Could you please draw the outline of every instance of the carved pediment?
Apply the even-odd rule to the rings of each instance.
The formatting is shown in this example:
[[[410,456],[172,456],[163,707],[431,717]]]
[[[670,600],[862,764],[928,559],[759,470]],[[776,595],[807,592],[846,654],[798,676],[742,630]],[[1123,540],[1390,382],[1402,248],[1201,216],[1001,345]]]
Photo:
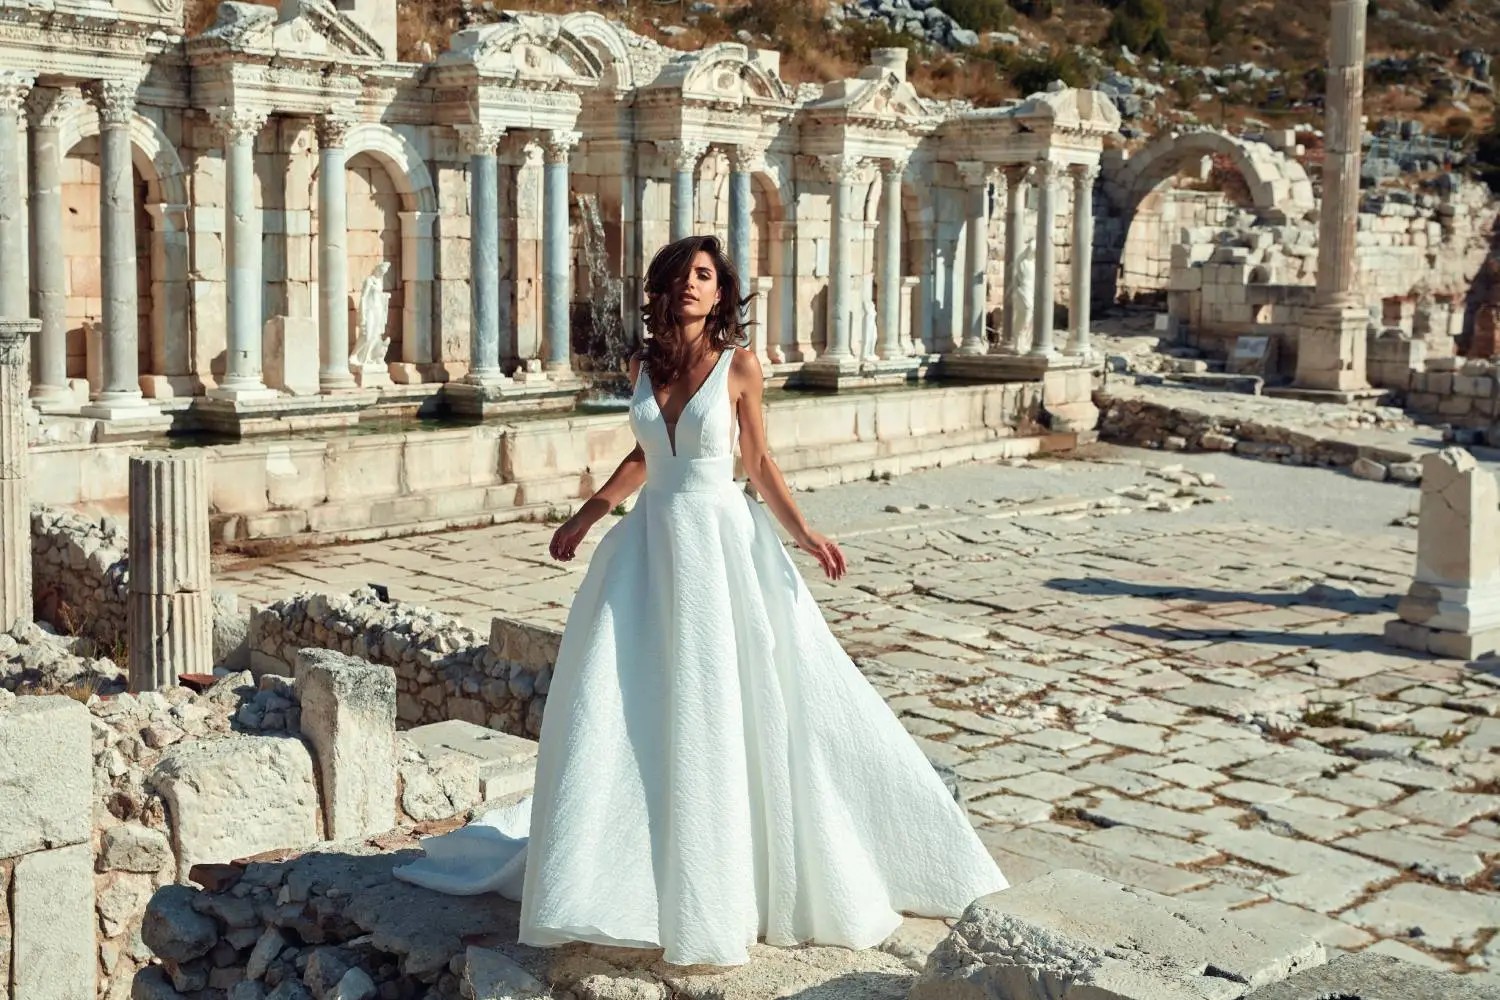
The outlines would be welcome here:
[[[618,77],[614,65],[608,67],[598,51],[566,28],[564,20],[553,15],[507,12],[500,22],[462,31],[452,37],[449,51],[439,62],[448,65],[471,66],[478,76],[524,83],[538,89],[561,87],[591,87]]]
[[[868,75],[832,82],[826,85],[819,99],[810,103],[809,109],[824,115],[832,114],[854,119],[873,119],[893,123],[914,123],[931,117],[933,112],[918,95],[912,85],[895,72],[883,71],[867,71]]]
[[[735,43],[721,43],[697,53],[687,53],[669,62],[650,85],[651,90],[677,90],[684,100],[721,106],[768,105],[791,105],[793,96],[779,75],[773,54]]]
[[[328,0],[284,0],[279,11],[259,4],[225,0],[218,7],[216,23],[194,41],[216,43],[233,51],[287,58],[338,61],[384,61],[384,54],[379,43],[360,25],[341,12]]]
[[[1020,121],[1034,122],[1054,130],[1092,135],[1108,135],[1118,132],[1121,122],[1119,111],[1110,97],[1099,91],[1074,88],[1062,88],[1032,95],[1013,110],[1012,115]]]

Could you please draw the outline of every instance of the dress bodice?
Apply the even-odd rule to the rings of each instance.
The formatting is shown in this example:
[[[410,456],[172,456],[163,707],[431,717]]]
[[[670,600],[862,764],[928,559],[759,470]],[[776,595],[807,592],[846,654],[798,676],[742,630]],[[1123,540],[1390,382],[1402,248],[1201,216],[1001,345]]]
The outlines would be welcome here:
[[[647,458],[647,488],[678,490],[722,486],[733,481],[733,455],[737,426],[728,398],[727,381],[734,347],[722,353],[707,376],[685,405],[674,428],[669,428],[655,397],[645,362],[640,365],[630,409],[630,425]]]

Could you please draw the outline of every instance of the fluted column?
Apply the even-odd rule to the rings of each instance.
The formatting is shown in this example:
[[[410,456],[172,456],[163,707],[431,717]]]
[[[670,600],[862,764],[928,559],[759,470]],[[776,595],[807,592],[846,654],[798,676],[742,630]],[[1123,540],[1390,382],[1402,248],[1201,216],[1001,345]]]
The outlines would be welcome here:
[[[17,264],[14,255],[27,246],[24,176],[26,172],[24,161],[27,99],[36,77],[30,71],[0,71],[0,245],[5,248],[9,263],[0,268],[0,318],[23,318],[31,315],[25,269]]]
[[[28,105],[31,115],[29,227],[34,315],[41,321],[41,329],[32,344],[32,399],[40,408],[61,407],[72,405],[67,373],[66,268],[62,223],[62,178],[63,156],[59,128],[61,116],[76,106],[76,98],[54,89],[35,90]]]
[[[1088,359],[1092,354],[1090,338],[1093,241],[1094,232],[1093,199],[1094,186],[1099,174],[1099,167],[1095,164],[1074,165],[1071,169],[1073,180],[1073,242],[1072,246],[1070,316],[1071,333],[1069,353]]]
[[[902,184],[907,162],[905,157],[885,160],[882,166],[882,220],[881,260],[878,310],[879,332],[877,355],[883,361],[905,356],[908,352],[901,340],[901,287],[902,207]]]
[[[855,184],[865,175],[865,161],[857,156],[838,154],[820,157],[819,162],[832,187],[827,336],[823,358],[833,362],[852,362],[854,358],[851,345],[850,296],[853,278],[855,229],[852,216]]]
[[[318,200],[319,306],[320,358],[319,387],[325,393],[355,388],[355,381],[349,367],[350,345],[348,322],[348,272],[346,162],[344,143],[353,121],[341,115],[332,114],[319,117],[316,125],[319,147]]]
[[[175,451],[134,455],[129,462],[129,602],[128,611],[129,687],[132,692],[151,690],[175,683],[182,673],[212,673],[210,541],[206,460],[199,452]]]
[[[706,143],[694,140],[657,141],[657,146],[669,162],[672,172],[672,185],[670,231],[670,239],[674,242],[693,234],[694,222],[695,175],[698,162],[708,147]]]
[[[1020,329],[1021,312],[1018,303],[1019,289],[1019,262],[1025,244],[1026,202],[1033,171],[1031,165],[1012,165],[1005,168],[1007,221],[1005,230],[1004,293],[1002,319],[1003,329],[1002,342],[1007,350],[1018,351],[1029,333]]]
[[[40,328],[40,322],[30,319],[0,317],[0,632],[32,620],[30,509],[26,480],[27,468],[28,357],[30,349],[28,338]]]
[[[550,373],[566,375],[571,369],[570,320],[571,277],[569,227],[569,158],[581,137],[579,132],[556,130],[545,134],[543,141],[544,163],[543,216],[544,369]]]
[[[138,415],[147,409],[140,387],[138,352],[139,330],[134,190],[131,141],[128,130],[134,115],[136,81],[103,80],[88,85],[84,92],[99,113],[102,323],[101,332],[101,385],[82,414],[104,419]]]
[[[225,376],[219,386],[209,391],[211,397],[235,400],[273,399],[276,393],[263,385],[262,316],[261,216],[254,197],[254,148],[256,139],[268,117],[266,109],[221,107],[211,114],[223,138],[226,167],[226,243],[228,328]]]
[[[1320,304],[1332,305],[1356,304],[1356,236],[1360,194],[1360,167],[1362,139],[1362,96],[1364,69],[1366,0],[1333,0],[1331,18],[1325,120],[1325,154],[1322,174],[1323,193],[1320,211],[1317,291]]]
[[[1045,357],[1055,355],[1053,320],[1055,296],[1055,255],[1054,236],[1056,209],[1056,179],[1059,164],[1043,159],[1036,164],[1035,182],[1038,190],[1035,277],[1035,291],[1033,301],[1033,335],[1031,355]]]
[[[492,384],[501,380],[499,306],[500,299],[498,145],[506,132],[502,127],[489,125],[465,125],[458,128],[462,144],[469,157],[470,279],[471,301],[470,370],[465,381],[476,384]]]
[[[753,199],[750,175],[760,162],[763,152],[759,147],[743,144],[731,148],[729,156],[731,172],[729,178],[729,253],[740,278],[742,293],[749,291],[752,275],[751,244]]]
[[[966,188],[966,264],[963,338],[958,353],[969,355],[986,353],[987,349],[986,327],[988,218],[988,166],[981,162],[963,162],[958,164],[959,175]]]

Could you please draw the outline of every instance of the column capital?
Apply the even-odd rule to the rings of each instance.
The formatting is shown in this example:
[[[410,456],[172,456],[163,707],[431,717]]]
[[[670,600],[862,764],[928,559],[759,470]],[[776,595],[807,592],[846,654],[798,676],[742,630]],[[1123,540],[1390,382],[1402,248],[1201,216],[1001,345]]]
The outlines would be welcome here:
[[[709,143],[701,140],[674,139],[672,140],[658,140],[654,143],[659,153],[663,155],[674,169],[680,171],[690,171],[696,168],[698,162],[707,150]]]
[[[1014,192],[1021,186],[1035,179],[1035,164],[1029,163],[1013,163],[1004,165],[999,169],[1005,180],[1008,191]]]
[[[1100,175],[1100,165],[1096,163],[1087,163],[1085,164],[1072,164],[1069,169],[1077,186],[1083,186],[1092,187]]]
[[[541,143],[545,164],[566,164],[572,152],[581,140],[581,133],[573,130],[553,130],[543,133]]]
[[[0,319],[0,365],[15,365],[24,363],[29,357],[28,338],[40,330],[41,322],[35,319],[6,319]]]
[[[33,128],[54,129],[59,127],[63,118],[78,108],[83,102],[82,96],[77,90],[49,87],[40,87],[33,89],[27,101],[27,111]]]
[[[904,179],[905,172],[910,161],[910,152],[903,152],[881,160],[879,168],[884,179],[888,182],[899,182]]]
[[[333,111],[316,118],[315,127],[319,148],[342,148],[351,129],[358,123],[349,113],[340,111]]]
[[[869,161],[858,155],[840,153],[820,156],[816,158],[819,168],[830,182],[835,183],[857,182],[865,177]]]
[[[503,126],[491,124],[459,124],[454,126],[459,136],[461,147],[464,153],[470,156],[481,155],[495,155],[499,144],[506,134],[506,130]]]
[[[8,70],[0,72],[0,113],[7,114],[19,119],[25,109],[27,98],[35,82],[35,74],[21,71]]]
[[[1040,186],[1050,186],[1062,173],[1064,165],[1055,161],[1043,158],[1034,162],[1035,172],[1033,178],[1033,182]]]
[[[133,118],[139,81],[128,79],[90,81],[81,87],[83,95],[98,111],[101,128],[119,128],[128,126]]]
[[[214,126],[226,141],[235,141],[243,139],[254,140],[264,126],[270,115],[269,109],[232,106],[221,106],[210,110],[209,115]]]
[[[731,168],[734,172],[752,172],[764,166],[764,158],[767,148],[766,144],[759,142],[743,143],[727,147],[726,150]]]
[[[990,164],[981,161],[959,161],[954,164],[961,179],[966,185],[977,187],[987,184],[991,170]]]

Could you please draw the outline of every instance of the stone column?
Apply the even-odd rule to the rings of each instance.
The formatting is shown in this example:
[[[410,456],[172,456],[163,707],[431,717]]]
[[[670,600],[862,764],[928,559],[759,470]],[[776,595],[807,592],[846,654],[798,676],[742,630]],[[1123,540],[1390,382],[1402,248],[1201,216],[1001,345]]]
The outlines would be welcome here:
[[[228,319],[227,328],[226,373],[220,385],[208,392],[211,397],[232,400],[273,399],[277,394],[263,385],[262,314],[261,220],[254,193],[254,149],[256,138],[268,118],[268,111],[224,106],[211,114],[223,137],[226,166],[226,255]]]
[[[966,188],[966,263],[963,337],[959,347],[959,354],[973,355],[986,353],[988,347],[986,333],[988,219],[988,166],[981,162],[968,161],[957,164],[959,176]]]
[[[1019,329],[1020,311],[1017,300],[1019,260],[1025,244],[1026,200],[1034,169],[1029,165],[1012,165],[1005,168],[1004,175],[1006,183],[1007,219],[1005,232],[1004,293],[1002,320],[1003,328],[1002,342],[1008,350],[1020,352],[1030,332]]]
[[[36,77],[31,71],[0,71],[0,245],[6,249],[8,262],[0,271],[0,318],[15,319],[30,316],[30,308],[25,268],[17,265],[14,255],[27,246],[24,185],[25,163],[26,101]]]
[[[564,377],[570,370],[570,315],[571,281],[569,225],[569,158],[581,137],[577,131],[556,130],[547,133],[543,140],[544,157],[543,220],[544,370]]]
[[[1030,353],[1034,356],[1049,357],[1055,354],[1053,339],[1053,313],[1055,297],[1055,258],[1054,235],[1056,210],[1055,183],[1059,165],[1051,161],[1037,161],[1035,179],[1038,191],[1035,275],[1035,290],[1033,300],[1033,341]]]
[[[30,104],[32,120],[29,222],[34,314],[41,322],[40,332],[32,344],[32,399],[41,408],[65,407],[73,405],[67,376],[66,267],[62,223],[62,172],[64,155],[59,130],[61,115],[74,107],[77,101],[60,90],[47,89],[34,92]]]
[[[30,509],[26,480],[28,455],[27,413],[29,337],[41,327],[39,321],[0,317],[0,632],[32,620]]]
[[[820,157],[819,162],[832,186],[827,327],[827,338],[822,358],[836,363],[853,362],[854,358],[851,345],[850,299],[856,254],[854,221],[852,217],[855,183],[865,175],[865,160],[845,153]]]
[[[207,464],[202,454],[177,451],[133,455],[129,462],[129,588],[128,603],[129,689],[135,693],[174,684],[183,673],[212,673],[212,608],[210,578]]]
[[[1072,285],[1070,302],[1071,338],[1068,352],[1086,359],[1092,356],[1090,339],[1092,264],[1094,227],[1093,208],[1093,193],[1099,170],[1097,164],[1075,165],[1071,168],[1074,182],[1073,203]]]
[[[353,121],[341,115],[330,114],[319,118],[316,125],[319,146],[318,203],[319,307],[320,355],[319,388],[324,393],[355,388],[355,381],[349,367],[350,345],[348,322],[349,295],[348,282],[346,165],[344,142]]]
[[[128,129],[134,117],[135,81],[99,81],[86,86],[85,93],[99,112],[102,322],[101,327],[102,386],[82,412],[86,416],[107,419],[144,415],[147,411],[141,390],[138,356],[139,329],[134,190],[131,142]]]
[[[752,145],[740,145],[731,148],[729,157],[731,170],[729,181],[729,255],[738,273],[743,295],[748,292],[752,275],[751,244],[753,199],[751,183],[752,173],[762,156],[762,150]]]
[[[465,381],[481,385],[496,384],[504,378],[500,362],[499,292],[500,288],[499,243],[499,196],[497,147],[506,130],[493,125],[467,125],[458,127],[462,143],[470,158],[469,181],[471,325],[470,338],[470,369]]]
[[[902,183],[907,163],[906,157],[885,160],[882,167],[882,230],[880,279],[878,308],[879,336],[877,355],[881,360],[890,360],[906,356],[908,352],[901,336],[901,297],[902,281],[901,264],[902,230]]]
[[[694,222],[695,174],[698,162],[707,148],[707,144],[699,140],[680,140],[660,141],[655,144],[669,162],[672,172],[672,189],[670,223],[670,240],[674,242],[693,234]]]

